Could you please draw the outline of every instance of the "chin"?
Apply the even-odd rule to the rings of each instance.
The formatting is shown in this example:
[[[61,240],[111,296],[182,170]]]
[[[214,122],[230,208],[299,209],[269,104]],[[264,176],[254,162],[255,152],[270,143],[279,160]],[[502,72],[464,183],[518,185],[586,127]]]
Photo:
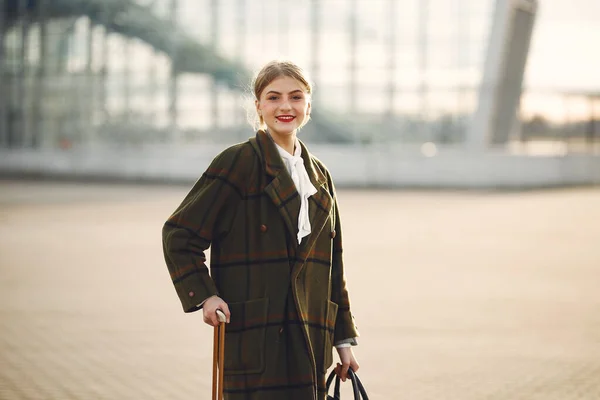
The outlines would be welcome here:
[[[298,128],[297,127],[293,127],[293,128],[286,129],[280,130],[282,129],[270,129],[270,132],[280,136],[290,136],[296,132],[297,132]]]

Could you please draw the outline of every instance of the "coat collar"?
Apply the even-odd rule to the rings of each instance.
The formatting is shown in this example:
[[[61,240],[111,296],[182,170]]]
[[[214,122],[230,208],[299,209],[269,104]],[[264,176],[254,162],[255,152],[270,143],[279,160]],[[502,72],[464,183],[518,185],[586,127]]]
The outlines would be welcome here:
[[[279,211],[290,233],[292,238],[296,238],[298,227],[297,217],[300,204],[300,200],[292,180],[277,150],[275,143],[265,131],[259,129],[255,138],[251,138],[250,142],[261,161],[267,175],[274,178],[266,185],[264,190]],[[327,178],[304,144],[299,140],[306,169],[310,180],[317,191],[309,200],[309,211],[311,226],[311,234],[303,240],[299,255],[303,261],[314,245],[328,218],[333,204],[333,200],[327,186]],[[292,240],[297,247],[297,240]]]
[[[256,151],[262,158],[266,173],[274,177],[279,175],[281,171],[285,171],[285,166],[273,140],[264,130],[259,130],[254,138],[251,142]],[[319,167],[314,163],[314,159],[303,142],[298,140],[302,149],[302,157],[304,160],[304,165],[307,171],[310,180],[314,187],[318,189],[322,185],[326,184],[327,179]]]

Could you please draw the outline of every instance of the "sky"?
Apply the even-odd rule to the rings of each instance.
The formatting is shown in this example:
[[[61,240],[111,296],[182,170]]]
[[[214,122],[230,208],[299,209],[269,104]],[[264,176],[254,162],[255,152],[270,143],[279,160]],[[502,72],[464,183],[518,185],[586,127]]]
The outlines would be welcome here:
[[[539,10],[531,46],[526,77],[526,86],[545,88],[559,88],[567,90],[579,90],[600,92],[600,45],[600,0],[545,0],[540,3]]]

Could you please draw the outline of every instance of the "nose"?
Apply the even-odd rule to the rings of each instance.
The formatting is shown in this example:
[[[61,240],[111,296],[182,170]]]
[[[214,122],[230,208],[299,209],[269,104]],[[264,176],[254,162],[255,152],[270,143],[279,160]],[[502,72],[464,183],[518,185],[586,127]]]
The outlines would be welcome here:
[[[290,103],[288,99],[284,99],[280,105],[279,109],[280,108],[282,110],[290,110],[291,108],[291,107]]]

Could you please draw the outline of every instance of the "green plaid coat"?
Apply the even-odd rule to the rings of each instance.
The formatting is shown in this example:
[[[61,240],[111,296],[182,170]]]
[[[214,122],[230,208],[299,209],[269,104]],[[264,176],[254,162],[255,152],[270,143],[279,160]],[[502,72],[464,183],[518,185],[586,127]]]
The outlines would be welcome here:
[[[197,305],[210,296],[218,295],[227,302],[231,312],[231,322],[226,326],[224,391],[226,400],[316,400],[325,399],[325,373],[333,362],[332,347],[337,341],[358,336],[351,312],[342,259],[342,234],[334,187],[329,172],[320,161],[310,154],[302,142],[302,155],[310,179],[318,192],[309,198],[309,210],[312,232],[298,244],[297,227],[300,198],[272,139],[262,130],[255,137],[227,149],[217,156],[163,227],[163,243],[165,258],[172,280],[185,312],[198,311]],[[205,262],[205,251],[210,247],[210,274]]]

